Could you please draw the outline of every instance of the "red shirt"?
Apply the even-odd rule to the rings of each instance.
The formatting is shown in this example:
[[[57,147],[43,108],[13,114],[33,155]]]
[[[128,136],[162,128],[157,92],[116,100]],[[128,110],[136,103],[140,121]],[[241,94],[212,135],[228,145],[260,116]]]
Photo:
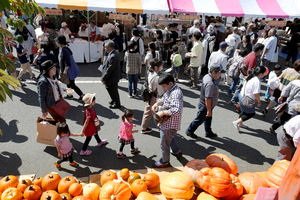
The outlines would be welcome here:
[[[250,52],[252,53],[249,53],[247,57],[245,59],[245,61],[244,61],[247,66],[248,66],[247,73],[248,74],[250,69],[253,68],[257,67],[256,66],[256,62],[257,63],[256,57],[254,53],[255,52]]]
[[[84,113],[84,117],[83,124],[85,123],[86,119],[90,119],[87,127],[85,130],[85,136],[93,136],[96,131],[97,131],[95,126],[93,122],[95,120],[96,116],[96,114],[93,108],[85,108]]]

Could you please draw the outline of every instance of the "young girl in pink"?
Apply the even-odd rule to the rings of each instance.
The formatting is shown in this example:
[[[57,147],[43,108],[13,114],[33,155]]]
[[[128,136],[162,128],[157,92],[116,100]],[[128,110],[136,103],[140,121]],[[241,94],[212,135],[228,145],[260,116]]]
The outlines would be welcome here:
[[[134,141],[135,141],[132,134],[138,132],[138,130],[132,130],[134,126],[135,128],[136,126],[136,124],[132,124],[131,122],[132,118],[133,120],[134,114],[133,110],[127,109],[125,109],[124,114],[122,117],[122,121],[119,134],[118,139],[121,144],[119,151],[119,152],[117,155],[118,158],[126,158],[126,156],[127,155],[123,154],[123,149],[126,144],[130,144],[131,146],[131,153],[134,154],[138,152],[138,148],[135,148],[134,145]]]
[[[82,134],[78,134],[70,133],[70,131],[67,124],[65,123],[61,123],[57,128],[57,136],[54,142],[57,148],[58,153],[60,158],[59,160],[54,162],[55,165],[57,169],[61,169],[61,163],[65,161],[69,160],[69,165],[72,166],[77,167],[78,165],[79,164],[74,161],[73,160],[73,153],[74,149],[69,139],[69,136],[83,136]]]

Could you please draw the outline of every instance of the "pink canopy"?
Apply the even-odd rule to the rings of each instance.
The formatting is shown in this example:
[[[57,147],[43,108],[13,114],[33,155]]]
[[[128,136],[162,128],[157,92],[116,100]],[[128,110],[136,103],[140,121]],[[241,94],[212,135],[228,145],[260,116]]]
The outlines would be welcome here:
[[[196,14],[201,14],[217,16],[234,17],[249,17],[282,18],[293,18],[300,17],[300,0],[168,0],[169,7],[171,12],[183,13]]]

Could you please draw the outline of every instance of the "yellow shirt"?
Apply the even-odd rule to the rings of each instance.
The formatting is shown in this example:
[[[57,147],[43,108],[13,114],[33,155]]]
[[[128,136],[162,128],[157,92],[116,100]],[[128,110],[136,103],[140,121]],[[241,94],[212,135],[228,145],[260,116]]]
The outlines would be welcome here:
[[[198,42],[195,42],[191,51],[192,57],[190,59],[190,65],[193,67],[199,67],[201,64],[202,55],[203,51],[203,46],[201,42],[200,41],[196,41]],[[197,58],[193,58],[193,56],[197,56]]]

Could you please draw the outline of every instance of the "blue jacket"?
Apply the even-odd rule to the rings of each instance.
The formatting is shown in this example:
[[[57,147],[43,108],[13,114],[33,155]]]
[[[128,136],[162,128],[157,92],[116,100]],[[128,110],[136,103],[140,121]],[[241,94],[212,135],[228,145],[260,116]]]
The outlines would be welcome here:
[[[52,88],[49,81],[48,80],[45,76],[41,76],[41,77],[38,82],[37,86],[38,90],[38,98],[42,112],[43,113],[47,112],[46,106],[47,107],[54,107],[55,105],[55,100]]]

